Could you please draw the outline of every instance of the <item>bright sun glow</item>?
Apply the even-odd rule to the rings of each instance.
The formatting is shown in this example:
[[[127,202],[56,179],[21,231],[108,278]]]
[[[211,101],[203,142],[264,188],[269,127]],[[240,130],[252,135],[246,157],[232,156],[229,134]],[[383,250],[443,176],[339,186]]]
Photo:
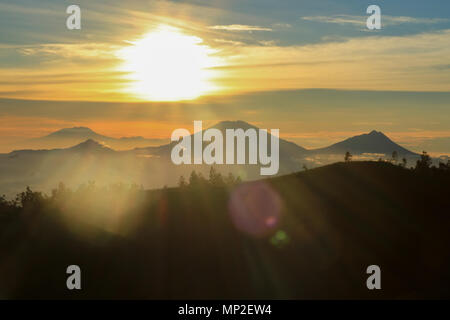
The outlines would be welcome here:
[[[218,65],[218,59],[213,56],[215,50],[203,44],[203,40],[197,37],[183,34],[176,28],[165,26],[161,26],[140,39],[131,43],[132,45],[121,50],[118,55],[126,62],[122,65],[121,70],[128,72],[133,84],[126,90],[142,99],[156,101],[167,101],[190,100],[217,89],[211,81],[215,74],[210,68]]]

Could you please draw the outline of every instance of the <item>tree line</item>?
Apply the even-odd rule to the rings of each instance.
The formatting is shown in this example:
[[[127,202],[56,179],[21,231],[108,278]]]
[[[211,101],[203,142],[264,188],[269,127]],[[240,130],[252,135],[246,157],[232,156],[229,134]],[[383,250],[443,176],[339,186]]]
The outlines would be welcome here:
[[[437,167],[432,164],[432,159],[430,155],[425,151],[423,151],[419,158],[416,162],[415,166],[410,168],[419,171],[426,171],[432,169],[436,169],[446,171],[450,171],[450,158],[447,163],[440,161]],[[393,151],[391,158],[386,160],[380,157],[378,161],[387,161],[405,168],[407,167],[407,160],[404,156],[399,162],[399,156],[397,151]],[[344,162],[348,162],[352,161],[353,156],[348,150],[344,156]]]

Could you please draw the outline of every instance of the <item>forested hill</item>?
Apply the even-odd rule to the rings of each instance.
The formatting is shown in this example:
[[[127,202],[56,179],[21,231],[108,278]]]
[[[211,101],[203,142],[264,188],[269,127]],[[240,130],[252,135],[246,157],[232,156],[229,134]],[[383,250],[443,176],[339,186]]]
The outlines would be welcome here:
[[[14,202],[0,200],[0,298],[143,298],[177,299],[194,298],[269,298],[311,299],[320,298],[450,298],[450,249],[450,203],[449,199],[450,171],[446,167],[411,170],[385,162],[352,162],[340,163],[272,179],[241,183],[230,177],[225,178],[213,172],[208,180],[194,174],[186,181],[180,179],[180,187],[146,191],[134,186],[114,186],[99,189],[92,184],[71,191],[61,185],[48,197],[28,189]],[[66,267],[73,264],[79,265],[82,271],[82,291],[66,289]],[[366,285],[366,268],[372,264],[380,265],[382,290],[367,290]]]

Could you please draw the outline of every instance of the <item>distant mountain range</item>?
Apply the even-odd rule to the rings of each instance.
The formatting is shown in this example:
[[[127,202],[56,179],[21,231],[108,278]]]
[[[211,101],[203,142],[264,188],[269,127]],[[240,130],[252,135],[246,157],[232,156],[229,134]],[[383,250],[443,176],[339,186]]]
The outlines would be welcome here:
[[[52,133],[43,137],[28,140],[24,144],[29,148],[49,149],[56,148],[63,148],[80,143],[89,139],[91,139],[107,145],[116,150],[123,150],[152,145],[159,145],[167,142],[169,139],[149,139],[139,136],[115,138],[99,134],[87,127],[74,127],[72,128],[65,128]]]
[[[279,143],[280,159],[288,160],[289,159],[297,159],[303,157],[308,151],[308,150],[292,142],[280,138]],[[225,137],[227,129],[242,129],[245,131],[251,129],[259,130],[260,129],[246,122],[242,121],[223,121],[211,127],[212,128],[217,129],[222,132],[223,136]],[[168,144],[156,147],[138,148],[137,151],[141,153],[151,154],[161,156],[170,156],[171,149],[179,142],[172,142]],[[208,144],[205,142],[203,146],[204,147]],[[290,172],[293,170],[289,170]]]
[[[358,135],[324,148],[312,149],[307,149],[287,140],[280,139],[280,158],[299,158],[307,156],[324,155],[337,155],[342,156],[348,151],[354,155],[371,154],[379,157],[384,155],[390,157],[395,150],[398,155],[404,157],[417,156],[419,155],[399,145],[394,142],[381,132],[373,130],[371,133]],[[235,129],[240,128],[245,130],[252,129],[258,130],[258,128],[244,121],[223,121],[211,127],[218,129],[224,134],[227,129]],[[172,149],[175,143],[171,143],[166,145],[156,147],[140,148],[141,152],[146,151],[160,155]]]
[[[147,149],[152,151],[159,150],[164,150],[172,147],[174,143],[165,144],[170,139],[150,139],[138,136],[115,138],[100,134],[87,127],[74,127],[59,130],[43,137],[28,140],[28,144],[27,149],[49,149],[66,148],[83,142],[90,139],[115,150],[129,150],[137,148],[143,150]],[[355,136],[327,147],[315,149],[307,149],[287,140],[280,139],[280,150],[286,151],[293,156],[302,156],[306,154],[342,154],[348,151],[354,154],[382,154],[391,155],[394,150],[401,156],[413,156],[417,154],[399,145],[394,142],[381,132],[373,130],[369,133]],[[222,121],[212,127],[218,129],[224,133],[226,129],[234,129],[241,128],[245,130],[252,128],[257,130],[258,128],[244,121]]]
[[[0,194],[11,195],[22,190],[28,185],[47,192],[61,181],[72,187],[94,180],[100,184],[109,184],[119,182],[140,184],[147,188],[153,188],[176,185],[181,174],[187,178],[194,169],[207,177],[210,165],[189,165],[175,166],[169,158],[175,142],[153,146],[148,146],[149,139],[138,137],[116,139],[101,135],[84,126],[60,130],[35,141],[53,142],[62,144],[83,139],[82,142],[69,147],[33,150],[19,150],[6,154],[0,154]],[[354,155],[354,159],[375,160],[381,157],[390,158],[394,150],[401,157],[407,158],[409,164],[413,165],[418,155],[398,145],[381,132],[373,131],[367,134],[355,136],[325,148],[309,150],[280,138],[279,149],[280,161],[278,174],[282,175],[300,171],[306,167],[311,168],[343,160],[345,152],[349,151]],[[232,173],[246,180],[260,179],[260,165],[218,165],[216,169],[224,174]],[[259,129],[243,121],[223,121],[212,127],[224,132],[228,129]],[[114,148],[114,144],[123,146],[122,141],[130,142],[131,148],[124,150]],[[146,147],[135,147],[135,141],[141,142]]]

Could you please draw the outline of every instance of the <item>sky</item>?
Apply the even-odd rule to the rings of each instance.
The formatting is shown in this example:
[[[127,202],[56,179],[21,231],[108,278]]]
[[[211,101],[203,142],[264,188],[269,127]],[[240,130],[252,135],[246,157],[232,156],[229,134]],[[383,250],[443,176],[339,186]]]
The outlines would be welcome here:
[[[324,146],[356,134],[377,130],[383,131],[397,142],[418,152],[425,148],[432,153],[450,154],[450,2],[437,0],[341,1],[320,0],[312,1],[295,0],[159,1],[116,0],[78,1],[81,11],[81,30],[68,30],[66,26],[66,9],[73,1],[49,0],[1,0],[0,8],[0,152],[9,152],[19,140],[40,136],[62,128],[83,125],[103,134],[119,137],[137,135],[153,138],[169,137],[174,129],[184,127],[191,129],[193,120],[201,120],[210,125],[222,120],[243,120],[265,128],[280,128],[280,136],[310,148]],[[381,8],[382,30],[370,30],[366,27],[367,7],[373,3]],[[185,44],[169,51],[170,44],[161,39]]]

